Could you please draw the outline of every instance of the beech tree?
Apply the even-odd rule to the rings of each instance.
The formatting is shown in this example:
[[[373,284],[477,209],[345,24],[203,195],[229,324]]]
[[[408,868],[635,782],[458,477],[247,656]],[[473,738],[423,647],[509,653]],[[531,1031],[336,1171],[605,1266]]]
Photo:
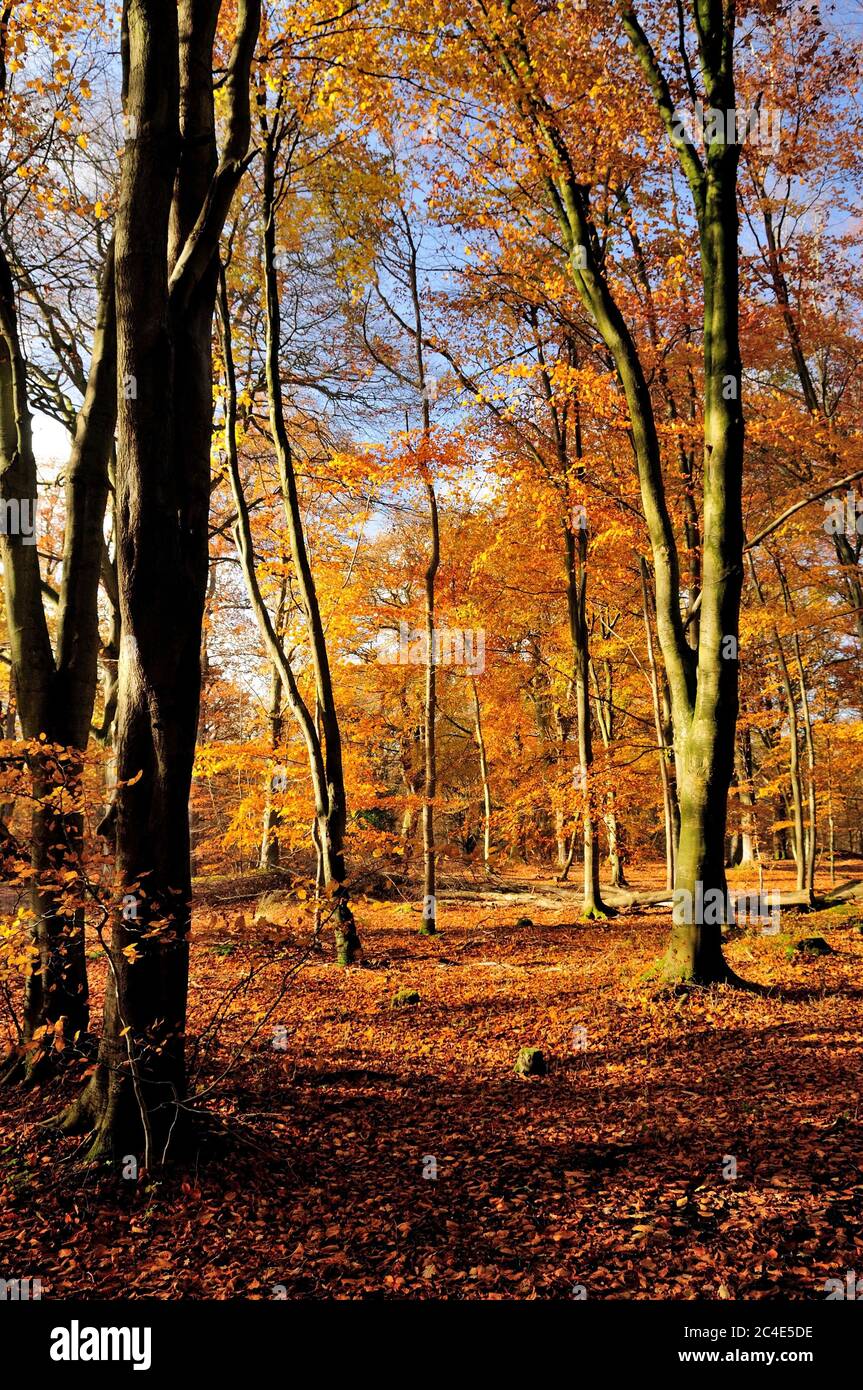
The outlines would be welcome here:
[[[162,1158],[185,1101],[185,1031],[191,891],[188,805],[199,708],[202,619],[207,584],[212,402],[212,326],[218,279],[218,243],[233,195],[245,169],[250,139],[250,77],[260,20],[260,0],[239,0],[236,35],[224,80],[227,111],[223,144],[218,153],[214,100],[214,48],[221,1],[130,0],[124,13],[124,110],[129,134],[123,157],[116,228],[115,269],[119,393],[116,523],[121,638],[117,722],[117,793],[107,822],[116,842],[116,891],[107,946],[110,967],[103,1030],[95,1070],[82,1094],[60,1119],[64,1131],[94,1131],[90,1157],[129,1148],[143,1152],[146,1168]]]
[[[705,983],[732,978],[721,952],[721,925],[692,921],[696,887],[725,894],[724,840],[737,711],[738,627],[743,551],[742,501],[743,421],[738,306],[737,122],[723,119],[709,128],[701,151],[680,118],[669,79],[632,5],[620,4],[606,34],[598,21],[598,42],[627,38],[657,115],[652,137],[669,139],[689,187],[699,247],[703,293],[703,559],[701,581],[697,647],[690,646],[680,602],[680,565],[678,544],[667,499],[662,449],[652,395],[634,333],[610,276],[589,183],[582,177],[573,109],[563,118],[531,46],[531,26],[549,26],[543,13],[530,14],[512,0],[479,14],[467,7],[466,31],[502,78],[525,139],[532,143],[577,292],[606,346],[625,397],[655,577],[657,628],[670,688],[681,829],[675,867],[675,919],[663,970],[667,977]],[[735,5],[721,0],[694,0],[688,11],[690,31],[662,24],[663,46],[676,49],[684,79],[681,98],[694,104],[698,94],[687,45],[694,41],[705,103],[710,110],[734,113]]]
[[[55,1036],[81,1039],[89,1024],[81,871],[83,826],[82,755],[87,746],[93,712],[100,645],[97,602],[103,553],[102,539],[116,411],[116,357],[113,249],[109,247],[102,271],[87,373],[77,360],[73,371],[84,398],[77,413],[62,399],[64,423],[73,427],[73,442],[65,474],[65,524],[59,593],[43,582],[37,542],[37,476],[32,433],[33,391],[51,379],[28,361],[20,323],[18,291],[20,282],[47,314],[46,331],[54,351],[67,362],[76,349],[65,341],[31,277],[21,272],[15,244],[17,221],[10,204],[11,188],[4,173],[2,192],[3,234],[0,249],[0,492],[6,520],[0,535],[11,673],[31,782],[30,905],[33,957],[24,1000],[22,1047],[11,1060],[10,1076],[34,1075],[50,1051]],[[12,88],[10,52],[21,56],[34,41],[51,37],[40,21],[23,26],[8,8],[0,28],[0,130],[13,152],[18,142],[18,173],[30,177],[19,152],[23,145],[35,160],[69,129],[67,109],[74,97],[58,82],[47,129],[40,128],[24,94]],[[72,41],[64,31],[53,41],[71,86],[67,54]],[[57,615],[53,635],[46,604],[54,599]],[[50,200],[53,182],[44,191]]]

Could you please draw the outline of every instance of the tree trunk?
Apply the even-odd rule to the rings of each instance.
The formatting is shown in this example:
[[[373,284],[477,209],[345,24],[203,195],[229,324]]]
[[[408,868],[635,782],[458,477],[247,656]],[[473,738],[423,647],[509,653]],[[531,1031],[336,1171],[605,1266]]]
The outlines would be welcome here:
[[[268,761],[268,774],[265,792],[265,805],[262,836],[259,859],[259,868],[263,870],[278,868],[280,860],[280,849],[278,831],[280,816],[273,800],[274,782],[276,775],[276,755],[282,743],[283,733],[283,720],[282,709],[283,687],[278,669],[274,664],[271,669],[271,683],[268,716],[271,757]],[[284,583],[281,590],[284,602],[285,587]]]
[[[233,357],[227,285],[222,273],[219,304],[226,383],[225,442],[229,476],[237,515],[235,538],[252,610],[268,653],[282,683],[288,703],[306,744],[315,808],[312,836],[317,858],[315,901],[315,937],[319,933],[322,917],[322,893],[327,893],[335,919],[334,931],[337,962],[345,967],[361,960],[361,947],[349,901],[343,847],[345,802],[339,741],[330,742],[330,760],[328,764],[320,729],[300,691],[281,636],[263,600],[257,576],[250,518],[240,473],[237,443],[237,392]],[[292,529],[291,544],[298,546],[294,567],[306,552],[289,444],[282,414],[281,386],[278,374],[278,288],[275,276],[274,219],[268,219],[271,230],[265,232],[265,272],[268,282],[268,392],[273,430],[277,441],[286,507]],[[321,642],[324,664],[327,658],[325,640],[309,571],[306,614],[318,612],[317,627],[308,624],[311,640]],[[272,151],[265,162],[265,202],[272,208]],[[316,681],[316,709],[323,720],[321,694],[325,687]],[[342,784],[341,802],[336,798],[335,783]],[[338,733],[334,705],[330,712]],[[320,668],[321,652],[319,648],[316,677]]]
[[[738,743],[736,767],[741,814],[741,824],[740,839],[741,846],[740,865],[745,868],[754,863],[756,858],[755,848],[757,839],[757,826],[753,785],[753,767],[751,737],[749,729],[745,727],[741,732]]]
[[[200,626],[190,645],[196,594],[185,570],[184,546],[178,528],[178,478],[172,478],[174,382],[168,299],[168,223],[179,148],[178,110],[179,88],[177,14],[159,0],[131,0],[128,11],[129,59],[129,114],[141,134],[128,143],[123,157],[116,237],[116,294],[119,367],[125,387],[119,398],[116,524],[122,638],[118,683],[117,746],[118,777],[115,816],[117,904],[112,914],[104,1025],[96,1069],[81,1097],[63,1119],[66,1130],[96,1129],[89,1157],[107,1155],[128,1146],[152,1166],[152,1116],[163,1143],[185,1092],[183,1041],[191,885],[187,810],[197,714]]]
[[[421,934],[434,935],[437,929],[436,860],[434,814],[437,780],[436,735],[436,705],[437,701],[434,626],[435,580],[440,558],[440,541],[437,503],[433,483],[427,480],[426,489],[430,512],[431,550],[425,574],[425,615],[427,650],[425,698],[425,779],[422,815],[424,866],[422,920]],[[423,404],[427,417],[428,401],[424,400]]]
[[[559,870],[568,872],[568,859],[567,836],[565,828],[565,819],[564,812],[558,808],[555,812],[556,863]]]
[[[588,664],[594,685],[594,703],[596,719],[606,756],[605,773],[608,783],[605,793],[605,806],[603,817],[607,837],[611,884],[615,889],[628,886],[624,869],[623,840],[619,824],[613,780],[610,775],[609,760],[613,723],[612,680],[610,664],[606,661],[606,697],[608,708],[605,709],[597,675],[592,659]]]
[[[347,808],[342,756],[341,734],[332,685],[327,645],[317,592],[309,561],[291,446],[285,423],[280,370],[281,317],[276,259],[276,153],[281,139],[279,123],[282,114],[278,111],[264,139],[264,272],[266,331],[266,376],[270,423],[276,449],[294,571],[304,614],[314,672],[317,706],[323,737],[319,739],[324,767],[323,816],[320,828],[324,886],[333,906],[337,961],[342,965],[358,964],[363,954],[350,902],[345,859]]]
[[[475,725],[475,737],[477,743],[483,798],[483,862],[486,873],[490,873],[492,803],[489,780],[487,752],[484,738],[480,704],[476,680],[472,677]]]
[[[728,796],[733,769],[739,681],[737,648],[743,553],[742,492],[744,435],[739,327],[737,172],[740,150],[730,133],[708,142],[703,161],[692,144],[674,137],[674,114],[665,77],[633,11],[625,9],[622,21],[690,186],[698,227],[704,297],[703,334],[704,384],[703,431],[704,454],[702,583],[697,654],[686,647],[679,606],[678,566],[670,566],[666,542],[673,537],[657,475],[660,468],[651,409],[643,409],[644,379],[622,358],[624,386],[634,408],[636,448],[647,487],[642,488],[656,571],[658,627],[672,694],[677,782],[681,824],[676,868],[674,920],[663,971],[667,979],[703,984],[735,979],[722,955],[721,934],[728,908],[723,907],[719,921],[698,920],[699,893],[705,907],[711,892],[727,905],[724,857]],[[714,0],[693,0],[692,11],[699,42],[701,72],[710,109],[734,110],[734,9]],[[653,426],[640,450],[637,440],[641,425]]]
[[[674,888],[677,838],[668,766],[668,756],[661,708],[658,672],[653,640],[650,609],[647,562],[642,556],[640,561],[643,613],[655,728],[659,760],[663,807],[664,831],[666,863],[666,887],[670,892]]]
[[[793,822],[793,853],[796,866],[796,887],[798,891],[804,891],[806,878],[806,849],[802,787],[800,771],[798,718],[796,702],[781,641],[777,633],[776,649],[781,672],[789,725],[789,777]]]
[[[807,756],[808,822],[805,840],[805,888],[810,906],[814,901],[814,883],[817,849],[817,794],[815,774],[816,758],[808,693],[798,633],[794,633],[793,641],[801,696],[801,707],[803,719],[804,743]]]
[[[217,165],[211,64],[218,3],[169,0],[128,0],[124,49],[124,93],[131,132],[122,163],[116,234],[116,290],[119,392],[116,521],[118,580],[122,630],[117,712],[116,895],[111,913],[104,1023],[96,1068],[84,1092],[60,1121],[66,1132],[94,1130],[89,1158],[142,1152],[146,1169],[164,1160],[186,1098],[185,1043],[191,886],[188,806],[200,699],[202,622],[206,595],[212,416],[212,328],[219,236],[244,164],[250,131],[248,77],[260,16],[257,0],[239,0],[235,43],[225,79],[228,119],[224,155]]]
[[[834,799],[832,751],[826,689],[824,695],[824,715],[826,735],[827,812],[828,822],[828,847],[830,871],[830,884],[832,888],[835,884],[836,878],[835,873],[836,831],[834,811]]]
[[[817,846],[817,795],[815,779],[816,759],[808,692],[799,634],[796,629],[791,637],[799,683],[804,740],[807,756],[808,784],[808,822],[805,835],[800,842],[803,864],[803,882],[797,885],[804,888],[810,907],[814,901],[814,881]],[[780,581],[786,612],[790,614],[794,613],[793,601],[783,568],[778,558],[774,556],[774,563]],[[784,678],[790,695],[790,680],[784,667]],[[781,646],[777,631],[776,640]],[[798,788],[800,782],[798,772]]]
[[[727,892],[724,861],[727,802],[733,762],[733,715],[721,710],[718,697],[706,699],[704,712],[694,717],[689,729],[675,741],[681,826],[675,877],[675,918],[665,963],[665,974],[668,979],[705,984],[724,980],[730,976],[721,950],[721,929],[726,914],[707,922],[707,913],[699,913],[699,901],[705,905],[708,893],[720,893],[725,904]],[[705,777],[705,768],[710,768],[711,777]]]
[[[796,866],[796,887],[798,892],[806,891],[808,851],[803,804],[803,795],[799,753],[799,729],[797,705],[782,639],[778,627],[774,624],[772,628],[772,641],[779,668],[782,688],[785,698],[789,732],[789,769],[794,837],[793,849]],[[755,590],[761,605],[766,607],[765,597],[750,550],[748,560]]]
[[[513,5],[504,9],[519,62],[514,65],[504,44],[497,46],[502,72],[517,90],[518,109],[547,155],[548,180],[575,287],[612,358],[627,403],[631,438],[654,565],[658,633],[672,698],[677,786],[681,820],[672,931],[662,971],[666,978],[701,984],[734,979],[721,954],[721,921],[686,920],[685,899],[691,907],[711,891],[726,899],[724,847],[738,699],[737,640],[743,552],[742,503],[743,424],[738,312],[738,225],[736,191],[739,145],[716,135],[703,155],[679,133],[667,77],[631,6],[620,9],[620,21],[646,79],[646,84],[690,188],[699,236],[704,297],[703,554],[697,651],[689,643],[680,606],[681,586],[678,546],[665,493],[661,450],[648,380],[633,336],[606,276],[601,237],[592,217],[589,188],[576,177],[576,163],[549,97],[522,90],[523,73],[530,70],[529,40]],[[733,65],[735,12],[719,0],[692,0],[690,11],[698,41],[700,71],[710,109],[735,110]]]
[[[599,876],[599,851],[594,820],[593,755],[589,679],[589,659],[586,602],[587,530],[582,526],[575,535],[568,524],[565,533],[567,572],[567,593],[576,713],[583,848],[583,893],[581,914],[584,919],[606,916],[607,909],[602,899]]]
[[[31,838],[31,906],[36,963],[26,982],[24,1010],[25,1072],[32,1077],[46,1052],[32,1042],[40,1029],[47,1043],[61,1030],[68,1040],[86,1032],[90,1018],[84,938],[84,889],[80,877],[83,830],[82,753],[87,745],[95,695],[99,641],[97,601],[102,549],[102,529],[108,489],[108,468],[116,410],[116,356],[113,246],[103,273],[88,379],[66,474],[66,518],[55,660],[42,605],[40,567],[34,537],[3,535],[2,546],[13,679],[23,736],[31,741],[32,815]],[[27,504],[35,525],[36,477],[24,360],[19,339],[12,278],[6,257],[0,250],[0,490],[4,498]]]
[[[603,819],[605,825],[608,844],[608,857],[610,868],[611,886],[617,888],[627,887],[627,882],[624,870],[619,831],[613,790],[608,791],[606,798],[609,809],[604,812]]]

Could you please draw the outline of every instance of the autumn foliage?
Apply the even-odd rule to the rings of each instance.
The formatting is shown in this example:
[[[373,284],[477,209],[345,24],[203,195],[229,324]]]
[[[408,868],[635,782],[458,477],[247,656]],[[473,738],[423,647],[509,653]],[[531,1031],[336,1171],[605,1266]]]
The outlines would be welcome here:
[[[863,877],[863,528],[860,46],[833,9],[774,0],[561,4],[529,0],[418,0],[408,5],[136,0],[115,6],[10,2],[0,11],[0,869],[0,1242],[21,1227],[57,1295],[124,1295],[168,1297],[574,1297],[805,1298],[854,1261],[860,1194],[853,1184]],[[53,1176],[59,1161],[94,1175],[90,1216]],[[707,889],[723,898],[716,920],[685,918]],[[535,1078],[512,1070],[521,1048],[543,1053]]]

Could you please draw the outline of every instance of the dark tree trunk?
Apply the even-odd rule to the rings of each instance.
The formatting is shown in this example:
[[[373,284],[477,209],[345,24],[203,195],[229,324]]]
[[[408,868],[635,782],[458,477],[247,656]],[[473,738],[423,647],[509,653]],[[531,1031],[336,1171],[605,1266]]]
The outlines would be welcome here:
[[[116,356],[113,247],[104,270],[89,373],[66,476],[66,519],[55,659],[42,604],[40,567],[36,546],[23,535],[2,537],[13,678],[23,736],[29,741],[33,807],[31,828],[32,932],[37,957],[24,989],[24,1054],[12,1066],[33,1077],[57,1033],[75,1040],[88,1030],[89,1008],[84,935],[84,887],[81,881],[83,819],[81,755],[88,742],[96,685],[99,642],[97,601],[110,456],[116,410]],[[19,340],[12,275],[4,254],[0,250],[0,488],[3,498],[27,503],[35,522],[36,478],[24,360]]]
[[[216,166],[211,53],[219,4],[166,0],[129,0],[126,16],[124,89],[131,132],[123,158],[116,235],[116,291],[119,392],[116,506],[117,569],[122,632],[118,682],[115,900],[110,918],[109,965],[103,1032],[95,1071],[83,1093],[60,1122],[67,1131],[94,1130],[89,1157],[142,1152],[146,1168],[163,1160],[186,1098],[185,1043],[191,884],[188,807],[200,700],[202,623],[207,583],[212,393],[211,331],[217,278],[216,253],[224,217],[242,172],[249,137],[248,72],[260,22],[257,4],[239,4],[238,34],[226,78],[229,118],[225,152]]]
[[[259,862],[259,866],[262,870],[278,868],[280,860],[280,849],[279,836],[280,814],[273,801],[274,781],[276,774],[276,755],[282,744],[283,734],[283,715],[282,711],[283,685],[278,669],[274,664],[271,671],[270,701],[268,715],[271,757],[268,761],[268,778],[265,793],[265,804]],[[285,586],[283,582],[280,601],[284,602]]]
[[[602,898],[599,875],[600,852],[596,833],[593,776],[594,767],[589,682],[589,655],[586,599],[587,583],[587,530],[582,527],[576,532],[567,524],[565,531],[567,594],[578,744],[578,777],[581,808],[583,855],[583,893],[581,915],[585,918],[603,917],[609,912]]]

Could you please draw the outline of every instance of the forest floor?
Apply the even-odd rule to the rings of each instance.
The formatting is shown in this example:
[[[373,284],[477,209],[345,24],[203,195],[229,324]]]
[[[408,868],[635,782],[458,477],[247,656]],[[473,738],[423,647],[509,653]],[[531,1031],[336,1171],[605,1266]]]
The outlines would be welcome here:
[[[339,1298],[371,1295],[410,1298],[825,1298],[825,1281],[863,1268],[863,1154],[859,1086],[863,1056],[863,900],[806,914],[783,908],[780,933],[735,932],[726,954],[739,975],[770,988],[759,994],[730,990],[660,992],[644,973],[663,951],[669,908],[638,904],[605,922],[579,923],[576,885],[561,904],[538,882],[521,884],[518,897],[467,885],[464,898],[442,898],[440,934],[421,938],[415,907],[387,900],[358,903],[366,967],[344,971],[305,945],[306,904],[275,927],[253,920],[254,902],[225,902],[225,889],[204,891],[194,921],[190,1025],[199,1121],[208,1133],[184,1168],[174,1165],[134,1181],[80,1167],[81,1145],[38,1128],[75,1090],[74,1072],[39,1089],[0,1093],[0,1276],[42,1278],[44,1298]],[[549,1074],[523,1081],[512,1068],[522,1046],[542,1048]],[[793,952],[798,938],[824,936],[834,953],[811,960]],[[94,960],[94,1018],[99,1018],[104,968]],[[841,881],[863,880],[863,863],[842,863]],[[400,989],[416,991],[420,1002],[392,1007]],[[659,868],[638,878],[637,888],[658,888]]]

